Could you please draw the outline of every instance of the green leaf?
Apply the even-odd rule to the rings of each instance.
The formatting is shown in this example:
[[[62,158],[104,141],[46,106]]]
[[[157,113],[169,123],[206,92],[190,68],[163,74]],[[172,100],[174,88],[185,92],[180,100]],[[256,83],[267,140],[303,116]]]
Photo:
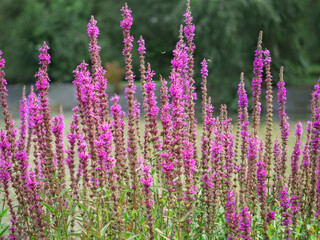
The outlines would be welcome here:
[[[4,209],[0,214],[0,218],[4,217],[8,210],[8,208]]]
[[[64,196],[65,194],[69,189],[66,188],[64,189],[63,190],[60,194],[60,196]]]
[[[167,240],[170,240],[170,238],[166,237],[164,233],[160,230],[157,228],[155,228],[155,231],[159,233],[161,237],[162,237]]]
[[[54,213],[55,211],[55,210],[51,205],[50,207],[47,203],[43,202],[42,203],[50,212]]]
[[[184,216],[179,219],[179,222],[184,222],[188,216],[189,216],[191,212],[188,212],[188,213],[184,215]]]
[[[133,236],[132,236],[126,240],[128,240],[133,239],[139,236],[140,235],[135,235]]]
[[[0,231],[0,236],[3,236],[5,232],[6,232],[9,227],[10,226],[7,226],[3,227]]]
[[[109,222],[102,228],[100,232],[100,233],[102,237],[105,233],[108,227],[110,226],[111,222],[112,221]]]

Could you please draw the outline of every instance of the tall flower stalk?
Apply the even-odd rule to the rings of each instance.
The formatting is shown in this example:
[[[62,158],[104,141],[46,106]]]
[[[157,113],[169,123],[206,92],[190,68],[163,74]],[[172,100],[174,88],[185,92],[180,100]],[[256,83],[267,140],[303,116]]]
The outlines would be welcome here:
[[[261,90],[262,76],[264,63],[263,62],[263,52],[261,44],[262,44],[262,37],[263,33],[261,30],[259,34],[257,48],[255,52],[255,59],[253,64],[254,66],[254,77],[252,81],[253,107],[252,115],[253,121],[252,119],[253,134],[257,136],[258,132],[260,124],[261,104],[260,100]]]
[[[133,194],[133,208],[136,209],[137,207],[136,197],[137,191],[137,179],[136,170],[138,166],[137,154],[136,131],[135,125],[134,106],[134,94],[136,88],[134,84],[134,74],[133,76],[131,61],[132,63],[132,56],[131,52],[133,45],[133,37],[130,33],[131,28],[133,19],[131,15],[132,10],[128,8],[127,4],[124,5],[126,6],[121,9],[122,13],[123,19],[120,24],[123,31],[124,41],[124,47],[123,51],[124,59],[126,66],[126,70],[125,77],[127,81],[127,86],[126,90],[128,106],[128,119],[129,117],[128,126],[128,157],[130,168],[131,177]]]
[[[281,135],[281,144],[282,156],[281,171],[281,175],[284,176],[286,172],[287,152],[289,132],[289,126],[288,117],[286,111],[286,99],[287,101],[286,95],[286,91],[284,79],[283,74],[283,67],[281,67],[280,72],[280,80],[278,83],[278,105],[279,103],[278,113],[280,120],[279,127],[280,125]]]

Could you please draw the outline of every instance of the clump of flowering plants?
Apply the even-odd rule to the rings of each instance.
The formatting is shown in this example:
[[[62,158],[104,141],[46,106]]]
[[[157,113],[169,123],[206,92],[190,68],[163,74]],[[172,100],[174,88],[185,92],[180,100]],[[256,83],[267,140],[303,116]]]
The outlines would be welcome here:
[[[296,126],[294,148],[290,150],[288,145],[289,123],[286,111],[286,91],[282,67],[278,83],[279,125],[281,133],[280,140],[273,137],[273,79],[270,66],[271,59],[269,50],[262,48],[262,32],[259,37],[254,63],[254,75],[251,86],[253,94],[253,104],[249,107],[247,89],[242,72],[238,92],[238,117],[235,131],[225,105],[221,106],[219,114],[215,117],[211,98],[207,96],[208,62],[204,59],[201,64],[202,86],[202,130],[198,132],[194,109],[196,96],[194,85],[194,40],[195,28],[188,0],[184,24],[180,29],[180,36],[173,52],[171,72],[167,81],[160,76],[161,88],[161,99],[156,98],[155,74],[150,63],[145,62],[147,52],[144,39],[139,37],[140,77],[134,76],[132,68],[132,55],[134,38],[130,32],[133,21],[132,13],[126,4],[121,10],[123,18],[120,24],[124,38],[123,56],[126,67],[125,77],[127,82],[126,92],[128,111],[124,112],[119,103],[119,95],[112,96],[110,102],[106,93],[107,83],[99,54],[101,49],[98,43],[99,31],[96,20],[92,17],[88,25],[88,33],[90,40],[90,63],[83,62],[73,71],[78,105],[73,109],[72,124],[66,130],[63,113],[51,117],[48,94],[50,80],[48,70],[50,62],[49,47],[45,42],[40,49],[39,69],[36,75],[36,90],[27,95],[23,94],[20,107],[20,129],[15,129],[6,98],[5,61],[0,50],[0,101],[3,108],[4,129],[0,130],[0,181],[2,189],[2,207],[0,217],[8,217],[10,221],[1,223],[1,239],[240,239],[319,239],[320,201],[320,80],[315,86],[312,96],[312,118],[305,127],[299,122]],[[266,82],[266,127],[265,136],[261,136],[261,92],[263,82]],[[143,91],[143,103],[137,102],[135,81],[140,81]],[[302,144],[301,137],[305,128],[307,141]],[[139,128],[143,121],[145,128]]]

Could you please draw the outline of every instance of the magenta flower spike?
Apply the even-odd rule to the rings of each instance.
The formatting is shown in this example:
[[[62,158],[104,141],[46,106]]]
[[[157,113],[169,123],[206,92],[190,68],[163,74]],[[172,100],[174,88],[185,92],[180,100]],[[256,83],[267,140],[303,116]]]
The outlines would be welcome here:
[[[1,130],[0,133],[0,182],[2,186],[5,196],[11,217],[11,221],[12,225],[9,229],[11,239],[18,239],[18,236],[16,234],[17,220],[17,216],[13,206],[13,201],[10,197],[10,182],[12,178],[11,177],[12,165],[10,161],[12,154],[9,150],[10,148],[10,144],[6,136],[5,132]],[[0,51],[0,55],[1,57],[1,53]]]
[[[132,11],[128,7],[125,2],[125,6],[121,9],[123,18],[120,23],[120,25],[123,31],[124,41],[124,47],[123,51],[124,59],[126,67],[125,79],[127,80],[127,86],[125,90],[128,103],[128,119],[129,117],[128,126],[128,158],[129,162],[132,181],[132,187],[134,192],[133,201],[133,205],[136,209],[136,194],[137,184],[136,168],[138,167],[137,150],[137,143],[136,139],[137,131],[135,127],[136,121],[137,123],[134,99],[134,95],[136,87],[134,83],[134,76],[132,70],[132,56],[131,52],[133,47],[133,42],[134,38],[130,33],[130,31],[133,21],[131,14]]]
[[[137,41],[139,45],[138,50],[140,56],[144,56],[146,53],[145,41],[142,37],[142,35],[138,41]]]
[[[251,236],[250,238],[251,228],[251,216],[249,212],[249,208],[246,206],[243,207],[240,214],[240,229],[242,232],[241,237],[245,240],[252,240]]]
[[[186,180],[187,189],[186,194],[186,198],[187,204],[191,205],[194,200],[195,200],[194,196],[196,193],[197,188],[194,184],[194,174],[196,170],[196,163],[194,158],[193,157],[193,146],[191,142],[187,139],[185,139],[184,142],[183,155],[184,161],[184,165]]]
[[[106,91],[107,87],[107,79],[105,79],[105,74],[106,72],[101,65],[101,61],[99,51],[100,53],[101,48],[98,44],[99,29],[97,26],[97,22],[92,15],[92,17],[88,24],[87,29],[88,34],[90,38],[89,50],[90,54],[90,58],[92,66],[92,70],[93,82],[95,90],[95,95],[98,101],[92,103],[94,107],[94,111],[96,115],[99,115],[99,120],[101,124],[104,120],[108,120],[108,103]]]
[[[78,135],[78,146],[77,150],[79,159],[79,166],[77,174],[75,183],[79,183],[82,175],[83,184],[83,188],[86,189],[88,188],[89,184],[89,180],[88,165],[90,157],[90,155],[91,154],[87,153],[87,144],[84,139],[84,138],[80,132]],[[70,163],[69,166],[71,165]]]
[[[120,97],[116,95],[110,100],[114,103],[111,107],[111,111],[113,118],[112,127],[112,131],[114,139],[115,151],[115,157],[116,161],[115,165],[119,172],[117,180],[118,180],[120,186],[124,185],[122,184],[123,179],[128,180],[127,166],[126,162],[127,162],[125,147],[124,130],[125,129],[124,116],[125,115],[121,108],[121,106],[118,102]]]
[[[206,59],[203,59],[202,63],[201,61],[201,67],[202,65],[201,71],[200,69],[201,73],[202,79],[207,79],[208,75],[208,65]]]
[[[50,80],[47,72],[48,66],[51,62],[50,60],[50,56],[48,52],[49,48],[45,41],[43,45],[40,49],[39,60],[40,67],[39,70],[36,74],[37,79],[36,86],[38,91],[39,99],[40,113],[39,117],[42,122],[41,129],[44,133],[39,135],[40,139],[39,144],[39,149],[41,154],[41,158],[40,163],[43,176],[48,179],[52,179],[55,175],[55,171],[56,171],[53,160],[52,141],[52,135],[50,119],[50,115],[49,100],[48,96],[49,84]],[[49,180],[48,182],[44,182],[45,188],[53,194],[54,194],[55,188],[54,186],[49,186]]]
[[[168,90],[167,83],[162,77],[160,77],[161,81],[161,107],[160,114],[162,129],[161,135],[163,143],[162,146],[162,151],[159,156],[163,159],[161,163],[162,168],[162,172],[164,173],[166,181],[166,187],[170,195],[174,190],[173,184],[175,164],[172,158],[171,144],[172,138],[172,118],[170,114],[171,107],[170,107]]]
[[[281,148],[280,144],[277,139],[274,142],[273,152],[274,160],[274,171],[273,188],[273,196],[276,198],[278,198],[281,189],[280,180],[282,175],[281,174],[281,166],[282,160],[281,156],[282,156],[281,152]]]
[[[309,195],[312,198],[309,201],[309,206],[310,212],[313,207],[313,201],[316,200],[318,201],[318,205],[316,209],[319,220],[320,218],[320,188],[319,184],[320,178],[319,157],[320,145],[320,105],[319,107],[317,106],[314,110],[314,119],[312,128],[311,149],[311,187]],[[311,193],[313,196],[310,195]]]
[[[186,70],[187,70],[188,55],[184,48],[184,43],[179,42],[176,48],[173,52],[174,57],[171,61],[172,66],[172,70],[170,75],[171,85],[169,90],[172,98],[171,106],[172,122],[173,129],[172,138],[171,144],[173,157],[175,161],[175,174],[179,177],[175,183],[179,190],[182,186],[182,182],[181,177],[182,173],[183,161],[182,151],[183,139],[188,134],[186,128],[186,116],[184,107],[187,101],[188,95],[184,95],[184,90],[185,82],[188,81],[187,74]],[[180,195],[177,201],[182,201],[182,195]]]
[[[147,123],[147,129],[150,131],[151,137],[150,141],[152,142],[154,146],[156,151],[160,151],[161,147],[161,145],[157,124],[157,120],[159,108],[157,107],[157,103],[155,93],[155,88],[156,86],[154,82],[153,77],[155,73],[151,70],[150,65],[151,64],[148,64],[148,68],[145,75],[146,83],[144,87],[146,95],[145,102],[145,111]],[[160,165],[156,167],[160,169]]]
[[[202,111],[203,127],[203,131],[201,141],[201,147],[202,159],[201,163],[199,163],[197,167],[198,167],[200,174],[202,174],[202,179],[207,179],[208,178],[207,171],[209,167],[208,162],[209,164],[210,158],[210,143],[212,140],[212,136],[213,128],[215,123],[215,119],[213,116],[213,107],[211,103],[211,98],[207,99],[207,86],[208,68],[206,59],[204,59],[201,63],[202,69],[201,67],[202,85]],[[203,182],[204,186],[206,185],[207,180]]]
[[[14,122],[12,119],[12,115],[8,110],[8,105],[6,97],[7,97],[7,82],[5,78],[4,79],[5,74],[4,70],[5,66],[5,60],[2,56],[3,53],[0,49],[0,90],[1,96],[0,101],[3,108],[5,127],[7,138],[10,144],[11,151],[13,151],[15,147],[16,141],[17,130],[14,128]]]
[[[253,63],[254,69],[254,77],[252,80],[253,101],[253,125],[254,135],[257,135],[260,123],[261,107],[260,97],[261,93],[261,86],[262,80],[263,66],[264,66],[262,54],[263,54],[262,45],[261,47],[262,41],[262,30],[259,35],[257,48],[255,52],[255,58]]]
[[[250,193],[251,197],[251,202],[254,202],[256,189],[257,185],[257,170],[258,164],[257,166],[258,154],[258,141],[257,137],[253,136],[250,136],[250,139],[248,149],[248,165],[250,166],[247,171],[247,180]]]
[[[248,99],[247,94],[245,88],[244,79],[244,75],[245,74],[241,73],[241,80],[239,84],[238,92],[239,100],[238,100],[240,128],[241,140],[241,160],[239,168],[239,173],[240,193],[241,191],[240,198],[240,203],[244,205],[244,202],[245,192],[248,191],[248,186],[245,185],[245,177],[244,177],[247,171],[246,168],[247,163],[246,162],[246,158],[248,153],[249,141],[249,134],[248,127],[249,123],[248,118],[249,118],[248,113]]]
[[[149,232],[150,234],[149,239],[154,239],[154,229],[153,225],[154,220],[152,214],[152,207],[153,201],[151,198],[151,189],[150,189],[153,183],[153,177],[151,173],[152,168],[150,164],[143,164],[141,160],[140,162],[141,173],[141,178],[140,180],[143,186],[145,197],[145,203],[147,211],[147,223],[149,227]]]
[[[291,208],[291,205],[290,200],[288,194],[288,190],[286,186],[283,186],[283,188],[281,192],[280,191],[280,196],[282,211],[282,222],[285,227],[285,238],[289,240],[291,231],[290,226],[292,223],[292,216],[289,209]]]
[[[140,61],[140,67],[141,81],[143,90],[144,90],[144,86],[146,83],[145,77],[146,72],[145,59],[146,52],[145,41],[142,37],[142,36],[139,37],[141,38],[137,41],[139,45],[138,49]],[[146,96],[145,92],[144,91],[143,96],[144,100]]]
[[[296,134],[296,140],[295,144],[291,158],[291,178],[290,176],[291,182],[291,190],[292,192],[299,180],[299,160],[301,153],[301,148],[300,150],[301,143],[302,127],[302,123],[300,122],[298,122],[296,126],[296,131],[295,136]]]
[[[99,162],[98,170],[99,176],[98,180],[100,188],[101,187],[103,187],[106,182],[106,178],[107,174],[111,175],[110,174],[114,167],[114,164],[115,160],[112,155],[112,151],[113,147],[112,146],[113,136],[111,130],[110,124],[106,123],[100,127],[100,130],[101,134],[97,143]],[[116,180],[117,179],[111,179],[114,177],[112,176],[108,179],[112,182]]]
[[[266,205],[266,174],[265,163],[260,161],[257,164],[257,194],[259,198],[259,200],[261,204],[261,208],[264,212],[265,211]]]
[[[239,223],[239,217],[236,212],[236,205],[235,201],[234,192],[232,191],[228,191],[227,195],[226,210],[225,215],[226,213],[226,222],[229,230],[228,235],[228,239],[237,239],[237,235]]]
[[[68,147],[66,151],[67,154],[66,163],[69,169],[70,175],[70,181],[71,181],[70,185],[72,189],[76,189],[78,181],[76,181],[75,170],[75,152],[76,146],[79,136],[79,113],[78,115],[79,109],[80,108],[76,107],[73,110],[72,122],[70,126],[70,132],[67,136],[68,140]]]
[[[273,141],[272,141],[273,111],[273,104],[272,106],[273,100],[272,78],[271,69],[271,59],[270,52],[267,48],[263,53],[265,58],[264,61],[266,80],[265,78],[266,86],[266,111],[267,111],[266,116],[266,126],[265,143],[265,147],[264,160],[266,164],[267,177],[267,181],[268,195],[270,192],[271,165],[272,153],[272,145]]]
[[[282,170],[281,174],[283,177],[286,171],[287,153],[287,149],[289,133],[289,124],[288,119],[289,121],[286,111],[286,100],[287,100],[286,96],[286,92],[285,83],[283,77],[283,67],[281,67],[280,72],[280,80],[278,83],[278,105],[279,103],[278,113],[280,120],[280,124],[279,122],[281,132],[281,136],[282,144],[281,143],[282,149],[282,162],[281,166]]]
[[[312,126],[312,122],[308,120],[306,129],[307,133],[307,141],[304,148],[302,153],[303,155],[302,167],[307,170],[310,164],[310,144],[311,138]]]
[[[197,99],[197,95],[195,91],[194,82],[194,54],[195,46],[194,42],[195,30],[195,26],[192,21],[193,19],[191,15],[190,6],[190,0],[187,0],[187,7],[185,15],[184,13],[185,21],[185,25],[183,29],[184,35],[186,39],[187,44],[187,48],[186,50],[188,54],[188,78],[185,85],[185,91],[187,96],[186,99],[186,111],[189,120],[187,121],[189,129],[190,139],[194,146],[194,151],[193,155],[196,160],[198,157],[196,139],[197,141],[197,134],[196,130],[197,126],[197,120],[195,116],[195,111],[194,107],[196,103],[193,101]]]
[[[316,109],[320,109],[320,105],[319,101],[320,97],[320,79],[319,79],[317,85],[316,83],[314,87],[314,91],[312,93],[311,112],[312,110],[312,120],[314,120],[315,116]]]
[[[87,26],[87,32],[90,38],[89,51],[91,54],[91,62],[93,66],[96,66],[101,64],[99,53],[101,49],[101,48],[98,44],[98,39],[97,41],[99,34],[99,29],[96,24],[97,24],[97,22],[92,15],[91,18]]]
[[[187,3],[187,9],[185,14],[184,15],[185,19],[185,23],[186,25],[184,28],[184,34],[186,39],[189,46],[189,51],[192,52],[195,50],[194,40],[195,32],[195,26],[192,21],[193,21],[193,17],[191,16],[190,5],[190,0],[188,0]]]
[[[20,118],[19,135],[18,149],[23,150],[25,149],[27,133],[27,124],[28,114],[27,99],[25,95],[25,86],[23,89],[23,96],[21,100],[20,101],[20,108],[19,110],[20,114]]]
[[[55,149],[56,147],[55,156],[55,165],[57,169],[59,178],[61,182],[61,189],[62,191],[65,187],[65,160],[64,155],[66,151],[64,144],[64,127],[65,129],[64,122],[64,116],[61,111],[61,114],[57,116],[54,116],[52,120],[52,131],[55,137]]]

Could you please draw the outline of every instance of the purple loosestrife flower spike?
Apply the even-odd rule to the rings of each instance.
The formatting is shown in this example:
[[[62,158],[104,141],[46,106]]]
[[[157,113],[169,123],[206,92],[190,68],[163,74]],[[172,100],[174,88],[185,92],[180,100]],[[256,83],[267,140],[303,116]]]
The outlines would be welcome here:
[[[17,239],[17,235],[15,238],[15,233],[17,225],[17,216],[13,206],[13,201],[10,197],[10,185],[9,185],[11,180],[10,173],[12,168],[12,164],[10,162],[11,156],[12,158],[12,153],[9,151],[10,145],[6,136],[5,132],[1,130],[0,133],[0,148],[1,152],[0,157],[0,182],[2,186],[9,210],[11,217],[11,221],[12,225],[9,229],[11,239]],[[1,50],[0,52],[0,57],[1,55]]]
[[[197,192],[197,188],[194,183],[194,173],[196,170],[196,163],[194,158],[193,157],[193,152],[194,148],[192,143],[187,139],[185,139],[184,142],[183,159],[184,157],[184,165],[186,180],[185,178],[186,187],[187,189],[185,193],[186,197],[185,197],[187,213],[188,212],[193,208],[193,203],[195,200],[195,196]],[[189,225],[190,223],[191,225],[192,221],[190,218],[187,218],[186,221]],[[189,233],[191,230],[188,225],[187,230]]]
[[[266,221],[269,223],[274,220],[275,220],[275,212],[273,211],[269,211],[267,217]]]
[[[245,240],[252,240],[251,236],[250,238],[251,228],[251,216],[249,212],[249,208],[247,206],[243,206],[245,207],[241,210],[240,216],[241,220],[240,225],[240,229],[242,232],[241,237]]]
[[[97,145],[99,150],[99,158],[100,162],[99,171],[99,178],[98,180],[101,188],[102,187],[105,180],[105,176],[109,173],[109,182],[112,183],[117,179],[113,179],[115,174],[111,174],[113,171],[115,159],[113,158],[112,154],[113,146],[112,148],[113,137],[110,124],[106,123],[100,127],[100,132],[102,133],[99,138],[99,140]]]
[[[266,197],[266,185],[265,187],[266,181],[266,176],[265,163],[260,161],[257,164],[257,194],[259,198],[259,200],[261,204],[262,214],[264,214],[263,217],[263,219],[265,219]]]
[[[187,42],[189,46],[189,50],[192,54],[195,49],[194,41],[195,31],[195,26],[192,22],[193,18],[191,15],[190,6],[190,0],[188,0],[187,3],[187,9],[185,14],[184,14],[186,26],[184,28],[184,34],[187,40]]]
[[[8,110],[8,105],[6,97],[7,97],[7,82],[5,78],[4,79],[5,73],[3,69],[4,67],[5,69],[5,60],[2,56],[2,52],[0,49],[0,94],[1,98],[0,99],[1,105],[3,108],[3,112],[5,125],[6,135],[8,140],[10,144],[10,151],[13,152],[16,145],[16,138],[17,132],[15,128],[14,127],[14,122],[12,119],[12,115]]]
[[[254,136],[251,135],[250,138],[248,148],[248,165],[250,166],[252,166],[247,169],[247,176],[248,188],[250,195],[250,201],[248,201],[252,204],[254,203],[256,198],[257,176],[257,164],[258,144],[258,138]]]
[[[35,122],[34,119],[36,114],[37,116],[37,111],[34,111],[36,104],[37,106],[36,100],[36,96],[33,89],[33,86],[31,86],[31,93],[28,95],[27,100],[27,118],[28,116],[27,123],[27,136],[26,151],[28,156],[29,156],[31,145],[33,134],[35,126]]]
[[[112,131],[114,139],[115,151],[115,158],[116,160],[115,167],[119,172],[117,180],[118,180],[119,184],[119,186],[124,186],[123,180],[125,180],[125,182],[128,182],[127,167],[127,161],[125,149],[124,129],[125,129],[124,117],[124,113],[121,109],[121,105],[118,102],[120,97],[116,95],[110,100],[114,103],[111,107],[111,111],[113,118],[112,127]]]
[[[144,40],[141,35],[140,38],[138,41],[139,46],[138,51],[140,55],[145,55],[146,53],[145,41]]]
[[[225,187],[227,191],[232,188],[232,179],[234,171],[234,166],[233,159],[234,155],[233,146],[233,140],[234,138],[231,132],[232,131],[231,124],[231,118],[229,118],[222,121],[222,130],[223,128],[222,138],[224,161],[224,181]],[[245,178],[245,176],[242,177]],[[225,194],[227,194],[226,191]]]
[[[295,144],[291,158],[291,174],[290,178],[291,196],[292,209],[291,209],[293,214],[292,218],[293,228],[295,228],[297,221],[297,215],[300,209],[301,196],[300,193],[300,187],[296,187],[301,184],[301,174],[299,170],[299,160],[301,153],[301,148],[300,150],[301,143],[302,127],[302,123],[298,122],[296,126],[296,140]]]
[[[128,107],[128,119],[129,117],[128,126],[128,156],[129,162],[132,181],[132,186],[134,194],[133,195],[133,207],[136,208],[136,196],[137,182],[136,169],[138,165],[137,154],[137,143],[136,139],[137,131],[135,127],[136,120],[134,115],[134,94],[136,88],[134,84],[134,76],[132,70],[132,56],[131,51],[133,46],[132,41],[133,43],[133,36],[130,35],[130,30],[132,25],[133,19],[131,15],[131,8],[130,10],[125,2],[125,7],[121,8],[123,19],[120,23],[120,25],[123,31],[124,41],[124,47],[123,52],[126,69],[125,77],[127,81],[127,87],[125,91],[127,95]]]
[[[226,210],[225,215],[226,213],[226,222],[229,230],[228,235],[228,239],[237,239],[237,234],[239,223],[239,217],[236,213],[236,204],[235,200],[234,193],[233,191],[228,191],[227,195]]]
[[[3,52],[0,50],[0,67],[1,69],[5,67],[5,61],[2,57]]]
[[[314,201],[320,201],[320,190],[318,193],[318,188],[317,183],[320,179],[319,159],[320,143],[320,108],[316,108],[315,110],[314,119],[312,127],[312,131],[311,150],[310,148],[311,156],[311,175],[310,184],[311,186],[309,194],[309,206],[308,204],[309,212],[309,218],[314,207]],[[320,205],[318,205],[318,211],[320,214]]]
[[[146,83],[144,87],[146,95],[145,102],[145,106],[146,122],[147,120],[146,127],[150,132],[151,136],[150,140],[153,144],[156,151],[160,151],[161,147],[161,146],[157,124],[157,120],[159,108],[157,107],[157,103],[155,93],[155,88],[156,86],[154,82],[153,77],[155,73],[151,70],[150,65],[148,62],[148,69],[146,73]],[[160,170],[160,165],[156,167]]]
[[[66,163],[69,169],[70,175],[70,187],[75,190],[74,191],[74,197],[76,194],[77,184],[78,182],[75,177],[75,149],[79,136],[79,113],[78,115],[79,109],[80,108],[76,107],[73,110],[72,122],[70,126],[70,133],[67,135],[69,146],[67,149],[67,154]],[[80,158],[80,162],[81,164],[81,160]],[[79,154],[80,156],[80,151]]]
[[[96,95],[98,102],[93,102],[95,114],[99,114],[99,116],[101,123],[106,120],[108,120],[108,104],[106,91],[107,85],[107,79],[104,78],[106,72],[101,65],[101,61],[99,53],[102,48],[98,45],[98,41],[97,39],[99,34],[99,30],[97,26],[97,22],[92,15],[90,22],[88,24],[87,29],[90,40],[89,49],[92,66],[92,72],[94,87],[95,89],[94,94]]]
[[[265,239],[269,239],[267,232],[268,225],[267,218],[268,209],[267,202],[267,195],[266,180],[267,174],[265,164],[260,158],[260,160],[257,164],[257,194],[260,202],[261,216],[263,223],[264,235]],[[263,147],[262,143],[261,142],[260,150],[262,153]],[[261,152],[260,154],[261,158],[263,158]]]
[[[65,151],[64,140],[64,116],[61,111],[61,114],[57,116],[54,116],[52,122],[52,131],[55,137],[56,157],[55,155],[56,166],[58,173],[59,180],[61,181],[61,187],[60,191],[62,191],[65,187],[65,176],[66,178],[65,171],[65,160],[64,156],[66,149]]]
[[[295,134],[296,136],[296,140],[295,144],[291,158],[291,174],[290,181],[291,191],[294,191],[294,188],[296,188],[296,183],[297,185],[300,179],[299,176],[299,160],[301,152],[300,145],[301,147],[301,136],[303,131],[302,128],[302,123],[300,122],[299,121],[296,125],[296,130]]]
[[[181,189],[183,184],[181,179],[183,162],[182,149],[183,142],[183,138],[187,135],[186,128],[186,116],[184,107],[186,103],[186,99],[185,98],[189,96],[184,94],[184,85],[187,80],[186,70],[187,68],[188,56],[186,52],[184,43],[178,42],[176,48],[173,52],[174,58],[171,60],[172,70],[170,75],[171,85],[169,90],[172,98],[171,105],[172,120],[173,126],[172,140],[171,142],[173,158],[175,159],[175,172],[176,176],[179,176],[175,183],[177,188],[179,192],[178,201],[182,201]]]
[[[263,52],[261,44],[262,44],[262,31],[260,31],[258,40],[257,49],[255,52],[255,59],[253,64],[254,66],[254,77],[252,80],[253,101],[253,131],[254,135],[257,135],[260,123],[261,105],[260,99],[261,91],[262,76],[263,70],[263,65],[264,65],[262,56]]]
[[[37,96],[33,91],[33,87],[32,86],[31,91],[31,92],[28,97],[28,116],[29,114],[28,123],[28,141],[26,151],[28,157],[31,150],[31,140],[33,143],[33,162],[35,167],[34,169],[37,182],[38,182],[38,188],[41,188],[44,184],[40,181],[38,181],[41,177],[40,177],[42,170],[41,171],[40,156],[40,147],[42,136],[42,131],[41,127],[42,123],[42,116],[40,112],[40,109],[39,100]]]
[[[75,76],[74,84],[76,85],[77,93],[77,98],[79,102],[79,114],[82,119],[81,123],[84,127],[83,128],[84,134],[86,135],[89,146],[89,151],[91,159],[91,175],[92,183],[91,187],[93,191],[97,189],[97,172],[98,156],[96,144],[97,134],[98,129],[97,128],[98,116],[95,114],[93,102],[97,102],[98,100],[94,93],[94,87],[92,82],[92,78],[89,71],[87,69],[88,64],[82,62],[77,68],[74,72]]]
[[[194,36],[195,26],[192,22],[193,19],[191,15],[190,6],[190,0],[187,0],[187,7],[185,15],[184,13],[186,26],[184,28],[184,34],[187,42],[188,62],[188,79],[187,83],[190,85],[186,86],[187,89],[186,93],[190,95],[188,97],[187,108],[189,130],[190,138],[194,146],[194,158],[197,159],[197,155],[196,138],[197,140],[196,127],[197,127],[196,122],[194,106],[195,106],[194,100],[197,100],[194,84],[194,78],[193,80],[194,72],[194,56],[193,56],[195,48],[194,40]]]
[[[87,188],[88,190],[89,182],[88,163],[89,163],[90,155],[91,154],[87,153],[87,144],[84,138],[80,132],[77,136],[78,139],[78,149],[79,165],[77,176],[76,178],[75,185],[79,183],[82,175],[83,184],[83,188],[85,192]],[[70,137],[70,140],[73,141]],[[77,140],[77,139],[73,139],[76,140]]]
[[[195,159],[192,158],[193,146],[191,142],[186,139],[184,141],[184,145],[183,156],[185,161],[184,166],[186,173],[185,173],[187,177],[186,182],[187,180],[188,184],[192,184],[193,182],[193,175],[196,170]]]
[[[312,101],[311,105],[312,117],[312,121],[314,121],[315,115],[315,111],[320,108],[320,79],[319,79],[317,84],[315,84],[314,89],[314,91],[312,93]]]
[[[268,195],[270,192],[270,180],[271,176],[270,173],[271,169],[272,149],[272,140],[273,110],[273,104],[272,106],[273,97],[272,92],[273,94],[272,85],[271,65],[271,61],[270,52],[267,48],[263,53],[265,58],[264,61],[265,70],[266,76],[266,80],[265,80],[267,87],[266,95],[267,111],[266,121],[265,148],[266,150],[264,156],[264,160],[266,164],[267,177],[267,181]]]
[[[205,175],[208,168],[208,163],[210,156],[209,152],[210,144],[210,133],[212,133],[212,127],[211,123],[213,123],[208,119],[212,119],[211,115],[213,109],[209,108],[213,106],[207,104],[208,101],[207,96],[207,75],[208,77],[207,61],[204,59],[201,63],[202,69],[201,67],[202,83],[202,110],[203,126],[203,130],[201,142],[202,160],[200,168],[200,170],[203,177]],[[206,111],[208,110],[209,112]]]
[[[149,165],[145,164],[142,164],[142,160],[140,163],[141,173],[141,183],[143,184],[145,197],[145,203],[147,211],[147,223],[149,227],[149,232],[150,234],[149,239],[153,240],[154,238],[154,220],[152,214],[152,206],[153,202],[151,199],[151,191],[150,187],[152,186],[153,182],[153,177],[151,173],[151,168],[152,170],[150,163]]]
[[[307,122],[306,131],[307,132],[306,141],[302,151],[302,162],[300,166],[301,176],[301,180],[300,185],[301,183],[300,194],[302,196],[306,196],[309,194],[309,190],[311,178],[310,154],[311,145],[312,125],[312,123],[313,122],[309,121]],[[302,214],[306,214],[306,209],[307,203],[306,199],[302,199],[300,207],[301,209],[300,213],[301,212]]]
[[[291,205],[290,200],[288,194],[288,190],[286,186],[282,184],[282,191],[280,192],[280,196],[282,211],[282,222],[285,227],[285,239],[290,239],[290,235],[291,231],[290,226],[292,223],[292,216],[289,210],[291,207]]]
[[[101,62],[99,54],[101,47],[97,45],[97,39],[99,35],[99,28],[96,26],[97,22],[92,15],[91,18],[87,26],[87,31],[90,38],[89,51],[91,54],[91,60],[93,67],[97,67],[95,66],[101,64]]]
[[[40,149],[41,155],[41,167],[44,178],[51,179],[55,176],[55,169],[53,161],[52,140],[52,135],[50,119],[50,113],[48,93],[50,80],[47,72],[48,66],[51,62],[50,60],[50,56],[48,52],[49,48],[45,41],[43,45],[40,49],[39,60],[40,67],[39,70],[35,75],[38,79],[36,85],[38,91],[40,104],[40,116],[42,123],[42,131],[45,131],[41,139]],[[48,181],[44,182],[46,191],[49,191],[52,196],[55,194],[56,189],[53,182]]]
[[[241,80],[239,84],[238,93],[239,98],[238,103],[239,111],[239,115],[241,134],[241,160],[239,172],[240,194],[240,204],[242,205],[244,204],[245,192],[248,191],[246,184],[246,180],[245,176],[247,171],[246,168],[247,162],[246,164],[246,160],[248,153],[249,139],[248,124],[249,126],[248,115],[248,99],[247,94],[245,88],[244,79],[244,75],[245,74],[241,73]]]
[[[18,147],[20,150],[24,150],[25,148],[27,133],[27,122],[28,114],[27,103],[27,99],[25,95],[25,87],[24,85],[23,92],[23,96],[20,102],[20,117],[19,136]]]
[[[170,195],[171,195],[174,190],[173,185],[175,162],[173,161],[171,148],[172,134],[172,119],[170,114],[170,110],[169,97],[167,83],[162,77],[160,77],[161,83],[161,118],[162,130],[161,134],[163,142],[162,147],[162,151],[159,156],[164,160],[161,163],[162,167],[162,171],[165,176],[165,180],[167,184],[166,187]]]
[[[146,68],[145,70],[145,57],[146,51],[145,42],[141,35],[140,37],[141,38],[137,41],[139,45],[138,49],[140,61],[140,68],[141,80],[142,86],[143,88],[146,82],[145,79]],[[145,92],[143,92],[143,97],[145,100],[146,95]],[[144,91],[144,87],[143,90]]]
[[[33,171],[28,171],[27,173],[27,177],[25,187],[25,189],[29,199],[29,210],[30,212],[29,215],[34,220],[30,223],[32,228],[36,230],[35,235],[40,238],[45,238],[45,229],[43,228],[48,227],[48,226],[44,220],[42,205],[40,201],[40,197],[38,192],[38,188],[37,186],[38,184],[34,175],[35,175]]]
[[[283,76],[283,67],[281,67],[280,72],[280,80],[278,83],[278,105],[279,103],[278,114],[280,119],[280,123],[279,123],[281,132],[282,160],[281,168],[282,170],[280,175],[285,176],[286,169],[287,155],[287,149],[289,133],[289,126],[288,117],[286,111],[286,99],[287,101],[286,95],[286,91],[285,84]]]
[[[277,139],[274,142],[273,152],[274,158],[274,170],[273,187],[273,194],[274,198],[277,198],[279,196],[281,189],[281,185],[280,180],[282,175],[281,174],[281,164],[282,160],[281,155],[281,148],[280,144]]]

